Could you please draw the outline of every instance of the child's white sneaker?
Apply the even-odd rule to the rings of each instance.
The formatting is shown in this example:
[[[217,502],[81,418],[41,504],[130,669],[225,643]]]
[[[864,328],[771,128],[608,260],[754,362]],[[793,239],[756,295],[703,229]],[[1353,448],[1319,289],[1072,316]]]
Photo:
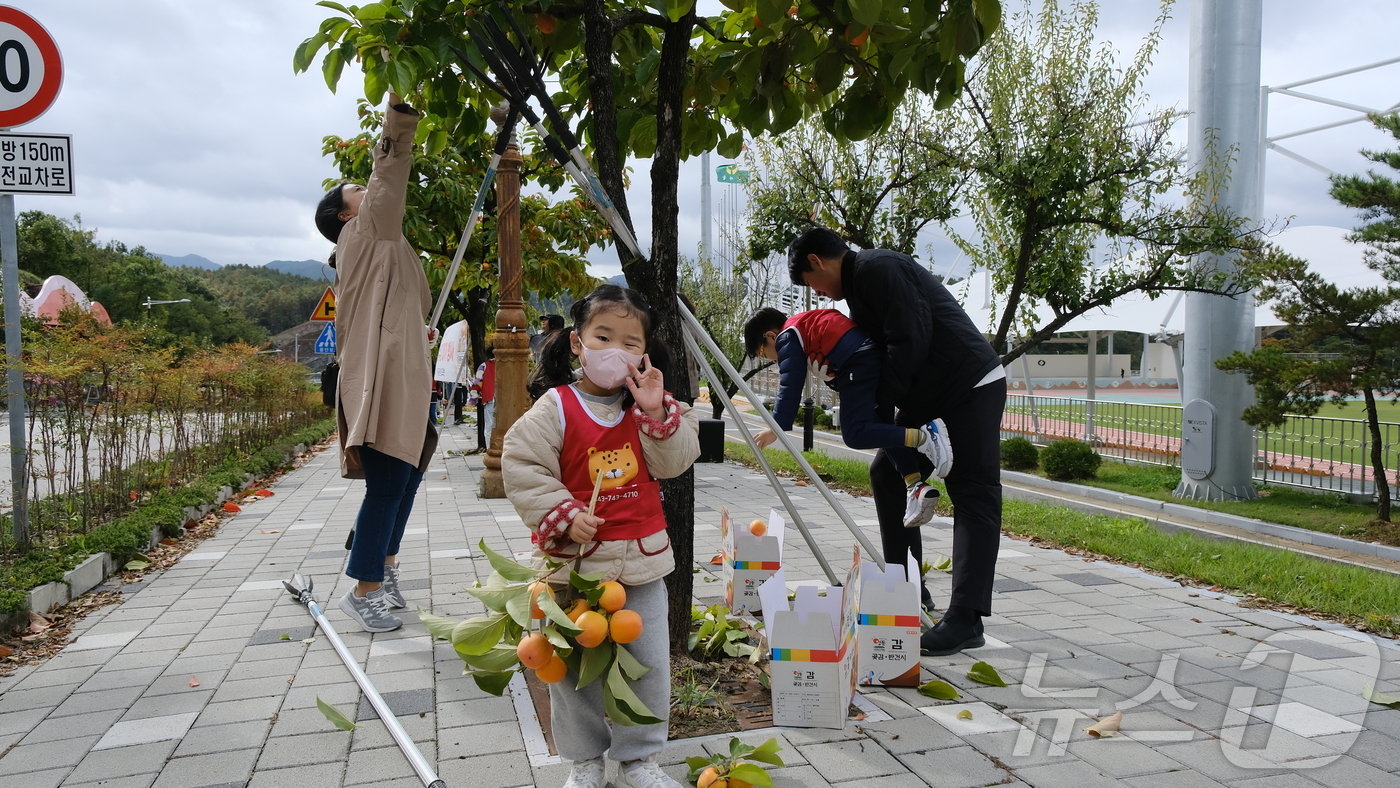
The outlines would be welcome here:
[[[950,441],[947,436],[946,427],[942,419],[935,419],[919,429],[925,433],[925,440],[916,448],[929,459],[933,466],[933,475],[940,479],[946,478],[951,470],[953,462],[953,454]]]
[[[909,488],[904,522],[905,528],[912,528],[921,526],[929,522],[934,516],[939,494],[937,488],[921,481]]]
[[[652,759],[624,762],[619,773],[619,788],[681,788],[680,784],[664,772],[658,764]]]
[[[562,788],[602,788],[605,784],[605,762],[602,756],[592,759],[573,762],[569,777]]]

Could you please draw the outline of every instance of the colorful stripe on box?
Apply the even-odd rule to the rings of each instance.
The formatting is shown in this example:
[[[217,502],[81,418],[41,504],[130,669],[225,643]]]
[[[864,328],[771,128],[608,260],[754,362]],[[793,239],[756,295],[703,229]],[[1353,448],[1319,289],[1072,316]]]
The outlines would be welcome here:
[[[777,570],[781,567],[781,563],[777,561],[733,561],[732,567],[737,570]]]
[[[859,614],[857,622],[861,625],[890,626],[910,627],[919,626],[921,622],[918,615],[893,615]]]
[[[804,662],[831,663],[842,661],[847,650],[845,642],[840,650],[785,649],[772,648],[770,661]]]

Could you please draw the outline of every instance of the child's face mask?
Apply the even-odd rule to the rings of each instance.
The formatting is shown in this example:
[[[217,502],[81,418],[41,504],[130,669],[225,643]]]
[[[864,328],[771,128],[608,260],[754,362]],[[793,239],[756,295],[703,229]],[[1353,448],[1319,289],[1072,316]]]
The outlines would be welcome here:
[[[621,348],[590,349],[584,344],[581,358],[584,376],[601,389],[620,389],[631,372],[639,367],[643,359],[642,355],[632,354]]]

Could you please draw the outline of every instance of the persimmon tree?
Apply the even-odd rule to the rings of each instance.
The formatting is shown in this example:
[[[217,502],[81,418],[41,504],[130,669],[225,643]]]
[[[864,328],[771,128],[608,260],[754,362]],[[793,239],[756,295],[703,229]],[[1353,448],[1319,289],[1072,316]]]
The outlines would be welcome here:
[[[598,281],[587,272],[586,253],[609,238],[605,220],[586,206],[583,198],[554,194],[563,184],[557,166],[532,149],[525,150],[521,173],[523,189],[531,184],[541,187],[521,197],[522,284],[525,290],[550,299],[565,293],[579,296],[591,289]],[[485,131],[469,136],[462,144],[445,146],[433,153],[425,152],[415,159],[415,178],[409,183],[404,224],[405,237],[423,256],[430,287],[437,292],[443,285],[490,156],[494,138]],[[475,365],[484,361],[484,338],[498,284],[494,198],[492,194],[472,235],[449,294],[449,306],[468,323]],[[326,136],[322,151],[332,158],[343,179],[366,182],[372,167],[371,149],[383,114],[362,101],[359,108],[362,130],[351,137]]]
[[[939,107],[953,103],[964,85],[964,65],[1001,21],[999,0],[932,0],[908,5],[862,0],[725,0],[720,14],[701,17],[693,0],[544,0],[514,4],[453,0],[387,0],[357,7],[321,2],[336,12],[295,52],[294,67],[306,71],[320,55],[322,72],[333,88],[349,63],[363,70],[365,98],[377,105],[390,87],[429,113],[422,130],[429,154],[484,129],[488,106],[495,101],[485,85],[465,74],[452,49],[467,43],[474,18],[494,12],[514,14],[535,52],[541,53],[554,98],[568,121],[578,126],[600,180],[629,230],[636,231],[625,185],[625,164],[631,157],[650,158],[650,246],[646,260],[618,247],[626,280],[660,310],[660,339],[673,350],[675,370],[686,364],[676,303],[679,255],[677,186],[680,159],[713,149],[728,157],[738,153],[746,137],[786,132],[808,115],[819,114],[828,130],[844,139],[863,139],[882,128],[911,90],[931,97]],[[662,483],[678,566],[692,564],[693,475]],[[672,642],[683,645],[688,627],[691,573],[682,571],[670,575]]]

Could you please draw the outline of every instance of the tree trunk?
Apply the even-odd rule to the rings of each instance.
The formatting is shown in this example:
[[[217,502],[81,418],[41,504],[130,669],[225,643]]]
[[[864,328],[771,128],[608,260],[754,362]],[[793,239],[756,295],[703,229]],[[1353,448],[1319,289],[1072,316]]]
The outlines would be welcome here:
[[[1368,386],[1362,389],[1366,405],[1367,423],[1370,434],[1370,456],[1373,480],[1378,502],[1377,519],[1386,522],[1391,521],[1391,493],[1384,462],[1383,445],[1374,390]]]
[[[651,171],[653,232],[651,261],[636,259],[618,243],[617,250],[628,284],[656,308],[661,322],[657,334],[673,355],[669,369],[663,368],[670,389],[687,362],[676,304],[678,276],[678,206],[677,191],[681,134],[681,89],[695,16],[693,11],[666,28],[658,74],[657,125],[657,146]],[[599,178],[628,227],[632,227],[623,182],[621,147],[617,132],[612,66],[613,21],[609,18],[603,0],[588,0],[584,8],[585,38],[584,48],[591,96],[592,143]],[[694,473],[692,468],[679,477],[659,482],[677,570],[667,576],[671,649],[684,651],[689,632],[691,599],[693,589]]]
[[[663,41],[657,81],[657,145],[651,171],[652,195],[652,259],[623,265],[629,282],[656,308],[661,324],[657,333],[670,352],[670,369],[663,370],[669,381],[683,380],[689,364],[677,304],[678,270],[678,187],[681,135],[682,89],[695,16],[693,11],[667,27]],[[688,638],[693,591],[694,474],[693,467],[677,478],[662,481],[663,502],[677,570],[667,577],[671,650],[684,652]]]

